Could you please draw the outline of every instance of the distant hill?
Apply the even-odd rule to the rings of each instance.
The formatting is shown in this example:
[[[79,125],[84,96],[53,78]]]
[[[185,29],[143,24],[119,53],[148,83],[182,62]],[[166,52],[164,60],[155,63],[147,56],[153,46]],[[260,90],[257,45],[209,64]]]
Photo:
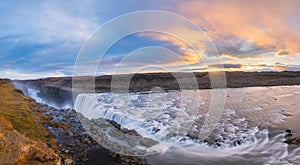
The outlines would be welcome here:
[[[128,75],[113,75],[115,76],[108,75],[95,77],[95,92],[107,92],[111,91],[111,87],[112,79],[116,79],[121,80],[129,76],[133,76],[129,82],[129,91],[133,92],[142,91],[148,91],[155,87],[159,87],[164,90],[194,89],[196,87],[191,85],[192,79],[191,75],[194,75],[198,84],[195,89],[211,89],[210,73],[204,72],[198,72],[194,73],[151,73]],[[266,86],[295,85],[300,85],[300,72],[286,71],[284,72],[225,72],[225,76],[226,80],[223,82],[219,82],[221,88],[238,88],[243,87]],[[46,99],[49,102],[54,102],[59,105],[61,105],[72,102],[72,77],[57,77],[53,78],[48,78],[33,80],[14,81],[14,84],[26,94],[28,87],[40,90],[39,96]],[[80,84],[77,90],[79,92],[91,92],[92,90],[86,83],[91,80],[86,77],[76,77],[76,81]],[[121,85],[115,89],[124,89],[127,87]],[[218,73],[212,73],[211,75],[214,77],[218,76]],[[182,83],[180,86],[178,82]]]

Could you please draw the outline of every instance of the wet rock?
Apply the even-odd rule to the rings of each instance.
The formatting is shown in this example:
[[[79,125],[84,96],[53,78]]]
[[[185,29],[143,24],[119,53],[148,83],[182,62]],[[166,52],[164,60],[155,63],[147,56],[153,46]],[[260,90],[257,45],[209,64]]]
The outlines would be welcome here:
[[[290,138],[286,139],[285,143],[289,144],[290,145],[300,145],[300,138],[298,137],[293,137],[295,138]]]
[[[91,142],[91,140],[90,139],[86,137],[87,138],[85,138],[81,141],[86,144],[90,144]]]
[[[124,156],[118,155],[119,159],[121,160],[123,164],[128,165],[136,164],[137,165],[147,165],[147,162],[145,160],[132,156]]]
[[[66,145],[69,147],[75,147],[77,145],[72,142],[70,142]]]
[[[154,133],[156,133],[160,131],[160,129],[158,128],[152,128],[151,132],[152,131]]]
[[[68,132],[69,137],[73,137],[74,135],[74,133],[70,132]]]
[[[151,147],[157,144],[158,144],[158,142],[152,139],[148,138],[143,138],[140,142],[141,145],[147,147]]]
[[[139,134],[138,135],[137,131],[128,129],[127,128],[123,128],[121,125],[114,121],[110,120],[107,121],[112,125],[118,130],[126,134],[130,135],[134,135],[138,136]]]
[[[89,159],[91,160],[89,156],[87,156],[87,152],[91,152],[91,150],[95,150],[95,148],[99,147],[99,150],[104,150],[103,155],[112,156],[112,152],[101,147],[88,133],[90,131],[99,134],[98,140],[105,141],[109,142],[106,135],[101,133],[107,129],[109,135],[121,139],[127,139],[126,143],[130,143],[133,147],[138,144],[142,138],[136,131],[127,129],[115,122],[110,122],[105,119],[94,119],[90,120],[86,119],[79,113],[78,114],[73,110],[49,110],[50,108],[45,111],[51,112],[50,115],[54,116],[62,116],[64,120],[56,120],[58,119],[49,120],[46,124],[47,127],[51,127],[51,131],[58,137],[58,141],[60,146],[60,155],[61,155],[73,158],[62,162],[62,164],[82,164]],[[116,159],[124,164],[146,164],[146,161],[140,158],[136,157],[130,157],[118,154],[117,154]],[[106,143],[110,146],[114,146],[114,150],[126,150],[123,146],[119,146],[118,144],[114,143]],[[82,121],[86,126],[88,122],[92,122],[91,128],[89,128],[86,130],[81,126]],[[142,141],[146,146],[150,146],[155,143],[149,140]],[[70,127],[58,127],[55,125],[70,125]],[[128,151],[128,154],[134,154],[130,152],[131,146]],[[129,135],[134,135],[131,139]],[[109,129],[114,128],[111,130]]]
[[[122,131],[122,132],[129,135],[134,135],[138,136],[139,134],[138,135],[137,131],[124,128],[120,130]]]
[[[70,165],[74,164],[74,161],[71,159],[65,159],[64,162],[65,165]]]
[[[89,160],[87,157],[85,157],[81,159],[84,163],[85,162]]]
[[[63,152],[67,154],[71,151],[67,149],[66,148]]]
[[[243,141],[241,140],[235,140],[234,142],[234,146],[238,146],[243,144]]]
[[[199,137],[199,132],[200,134],[199,128],[195,125],[194,124],[188,132],[187,136],[192,139],[198,139]]]
[[[121,125],[114,121],[110,120],[108,120],[111,125],[112,125],[119,130],[121,129]]]
[[[289,137],[293,136],[293,134],[292,130],[288,129],[285,131],[285,137]]]
[[[300,138],[298,137],[294,139],[297,144],[300,144]]]
[[[207,145],[212,146],[214,145],[214,142],[210,140],[206,139],[202,142],[207,143]]]

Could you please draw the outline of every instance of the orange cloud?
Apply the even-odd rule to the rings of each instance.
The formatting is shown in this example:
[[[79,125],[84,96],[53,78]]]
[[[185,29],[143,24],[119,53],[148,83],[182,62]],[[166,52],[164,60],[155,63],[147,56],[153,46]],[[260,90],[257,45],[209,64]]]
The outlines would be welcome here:
[[[289,55],[289,52],[284,50],[279,50],[276,54],[276,56],[282,56]]]
[[[288,67],[273,64],[280,62],[285,62],[286,58],[281,56],[295,55],[300,53],[300,1],[296,0],[277,1],[269,0],[259,1],[223,0],[189,0],[185,1],[177,1],[177,6],[172,9],[167,9],[183,15],[197,24],[205,31],[221,54],[220,59],[225,60],[223,63],[229,63],[240,64],[240,67],[232,68],[226,68],[211,67],[222,62],[217,60],[213,47],[208,47],[209,39],[204,33],[200,35],[196,31],[189,27],[182,27],[174,26],[170,21],[163,22],[160,26],[164,27],[171,33],[177,34],[179,33],[184,36],[184,40],[166,34],[152,33],[147,33],[142,35],[170,43],[178,48],[181,56],[187,64],[197,64],[203,59],[206,63],[208,70],[216,70],[220,69],[227,70],[245,70],[249,71],[258,70],[284,70]],[[181,65],[182,61],[174,61],[167,64]],[[200,56],[193,50],[194,49],[200,52]],[[186,41],[195,47],[191,48]],[[298,64],[293,61],[292,64]]]
[[[167,34],[159,33],[152,32],[142,33],[140,35],[149,37],[153,38],[157,40],[169,42],[173,45],[177,46],[178,47],[181,54],[180,55],[184,61],[178,63],[196,64],[199,63],[203,55],[204,54],[200,54],[206,49],[205,44],[207,40],[203,39],[203,35],[198,33],[200,32],[190,31],[188,28],[184,29],[179,29],[175,27],[170,27],[170,31],[176,33],[180,32],[186,36],[185,41],[182,40],[182,38],[176,38],[179,36],[172,36]],[[194,38],[196,38],[193,36],[199,36],[199,40],[195,40]],[[197,47],[191,47],[193,45]],[[188,45],[189,44],[190,44],[192,45]],[[174,62],[169,62],[172,63]]]
[[[287,70],[287,69],[284,65],[278,64],[276,64],[272,67],[276,70],[281,71]]]
[[[192,0],[190,1],[185,1],[179,5],[178,9],[180,13],[191,19],[206,30],[210,37],[216,40],[222,40],[224,35],[233,35],[241,39],[246,40],[262,47],[274,50],[283,50],[292,54],[300,52],[300,21],[299,17],[300,13],[300,1],[296,0],[278,1],[269,0],[261,1],[245,1],[237,0],[215,1],[198,1]]]

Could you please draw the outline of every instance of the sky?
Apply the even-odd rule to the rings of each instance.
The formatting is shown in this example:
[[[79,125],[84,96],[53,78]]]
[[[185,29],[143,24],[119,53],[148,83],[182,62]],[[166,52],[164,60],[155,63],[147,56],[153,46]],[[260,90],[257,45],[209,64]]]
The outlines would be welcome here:
[[[289,70],[300,71],[300,0],[288,0],[284,1],[276,0],[254,0],[250,1],[232,0],[160,0],[153,1],[139,0],[129,0],[120,2],[119,0],[53,1],[29,1],[1,0],[0,8],[0,77],[15,79],[30,79],[35,78],[73,75],[73,70],[77,57],[84,45],[100,27],[114,18],[127,13],[145,10],[158,10],[172,12],[184,17],[198,26],[202,32],[201,36],[206,36],[205,40],[191,40],[193,47],[181,39],[165,33],[153,32],[142,32],[130,35],[123,38],[110,47],[101,61],[93,61],[100,65],[96,73],[97,75],[122,73],[174,71],[182,72],[187,71],[215,71],[219,70],[234,71],[282,71]],[[189,38],[196,36],[195,31],[187,26],[180,28],[169,21],[160,21],[160,26],[170,30],[170,32],[177,32]],[[147,26],[147,18],[143,21],[133,19],[121,25],[125,29],[128,25]],[[111,27],[113,34],[118,34],[117,28]],[[99,55],[94,51],[94,56]],[[110,38],[107,34],[105,37]]]

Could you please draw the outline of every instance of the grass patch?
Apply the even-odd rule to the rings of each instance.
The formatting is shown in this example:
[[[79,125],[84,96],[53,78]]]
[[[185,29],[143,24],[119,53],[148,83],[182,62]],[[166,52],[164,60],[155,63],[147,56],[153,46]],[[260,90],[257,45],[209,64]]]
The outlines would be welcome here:
[[[71,127],[70,124],[66,124],[59,122],[55,121],[51,123],[53,127],[67,129]]]
[[[44,142],[50,146],[55,147],[57,142],[54,135],[50,133],[44,125],[44,123],[51,117],[44,114],[42,109],[38,108],[41,106],[29,97],[25,96],[22,91],[16,89],[10,84],[8,80],[0,80],[0,116],[1,116],[10,123],[15,130],[29,138],[40,141]]]
[[[57,148],[57,141],[54,135],[49,132],[47,128],[45,128],[44,123],[52,117],[45,115],[39,105],[32,99],[24,95],[22,91],[16,89],[10,84],[8,80],[0,80],[0,163],[9,164],[57,164],[60,160],[59,156],[51,149],[48,146],[56,150]]]
[[[59,156],[51,149],[44,143],[34,140],[28,138],[21,134],[17,131],[13,129],[11,123],[2,116],[0,116],[0,158],[1,164],[14,164],[18,165],[29,164],[47,164],[52,165],[57,164],[60,160]]]

